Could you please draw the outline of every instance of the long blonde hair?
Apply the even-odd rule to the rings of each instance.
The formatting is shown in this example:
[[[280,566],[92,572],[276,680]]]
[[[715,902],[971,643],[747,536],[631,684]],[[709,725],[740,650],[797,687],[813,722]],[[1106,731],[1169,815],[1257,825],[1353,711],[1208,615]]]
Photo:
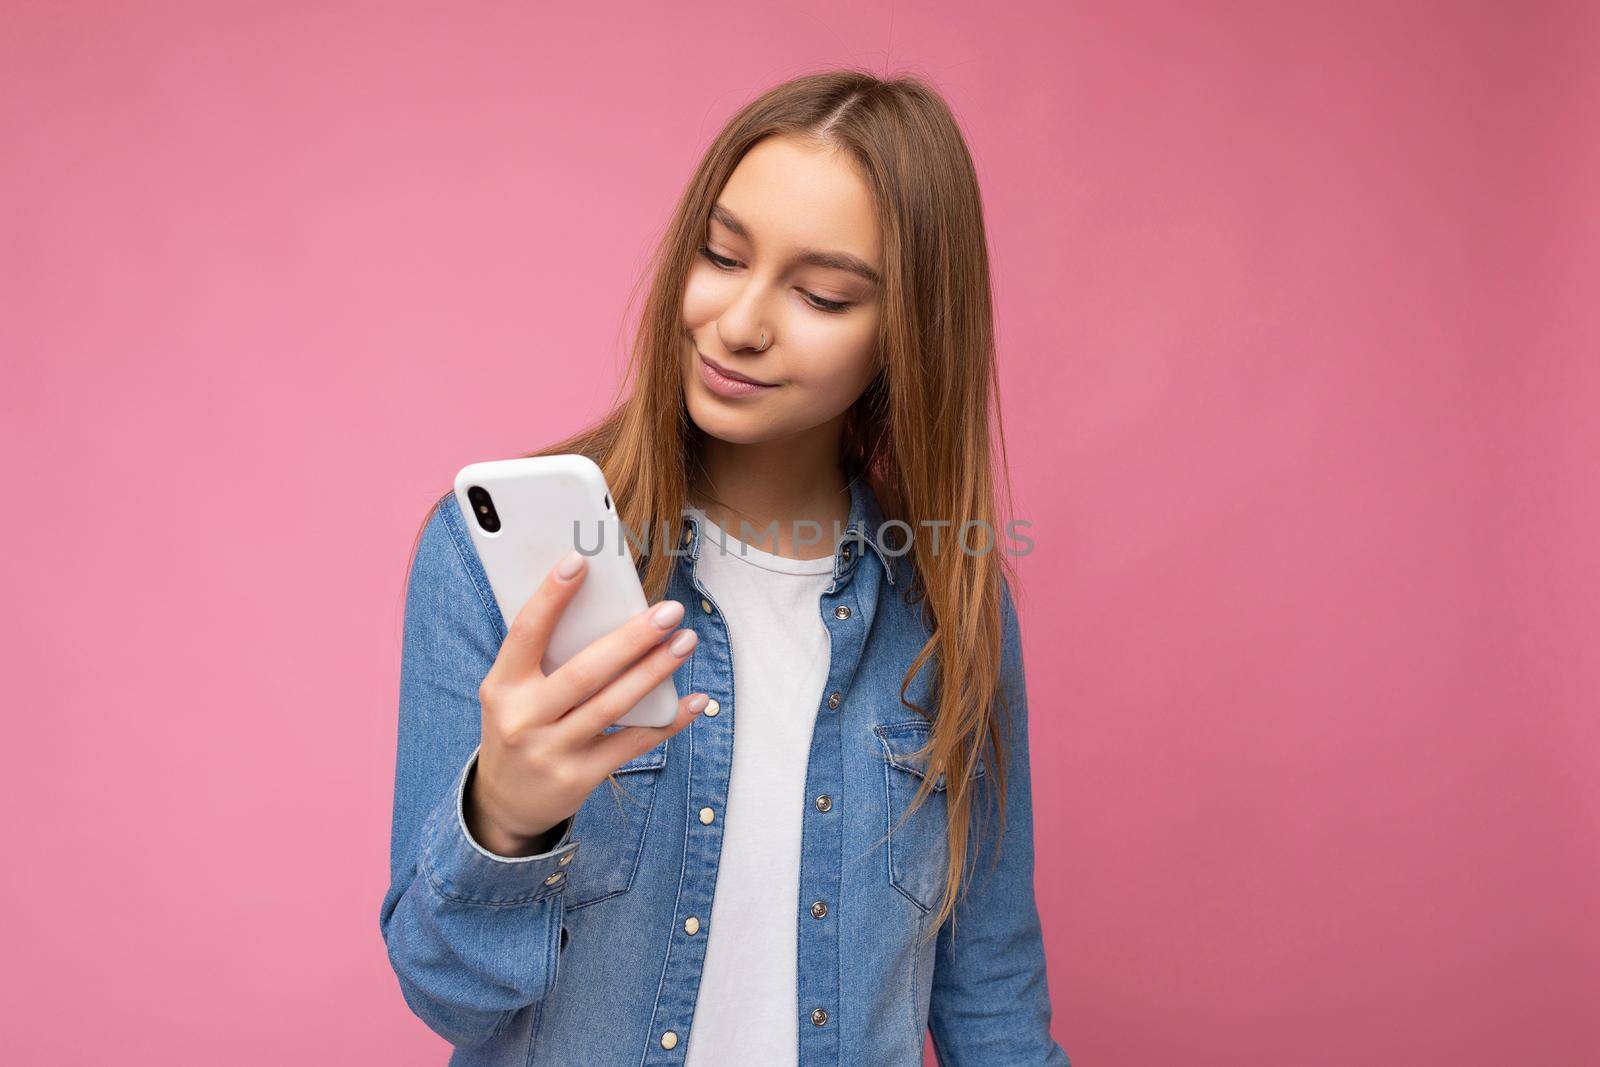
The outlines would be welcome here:
[[[791,136],[845,150],[860,168],[872,191],[882,235],[882,310],[878,341],[885,366],[845,415],[841,457],[870,479],[886,519],[901,519],[920,532],[923,520],[949,522],[941,540],[958,537],[965,523],[980,519],[987,534],[1002,530],[995,491],[1004,488],[1007,516],[1011,501],[998,403],[992,299],[981,200],[974,166],[953,114],[937,93],[913,75],[885,80],[858,69],[807,74],[774,87],[744,107],[721,130],[692,175],[646,271],[652,278],[627,370],[606,416],[589,428],[527,456],[580,453],[600,464],[627,529],[651,532],[642,552],[630,545],[650,602],[665,594],[674,557],[649,548],[659,530],[678,531],[700,433],[688,417],[681,378],[685,282],[720,191],[747,151],[768,136]],[[900,701],[933,721],[925,775],[910,809],[926,801],[940,772],[946,776],[950,856],[945,895],[930,931],[937,932],[963,888],[975,805],[970,779],[982,751],[999,808],[998,840],[1005,821],[1004,695],[999,688],[1002,638],[1001,575],[1016,589],[1014,567],[994,537],[972,550],[924,553],[917,538],[895,571],[910,573],[909,601],[920,602],[930,637],[910,666],[900,688]],[[912,680],[930,657],[936,657],[936,714],[905,699]]]

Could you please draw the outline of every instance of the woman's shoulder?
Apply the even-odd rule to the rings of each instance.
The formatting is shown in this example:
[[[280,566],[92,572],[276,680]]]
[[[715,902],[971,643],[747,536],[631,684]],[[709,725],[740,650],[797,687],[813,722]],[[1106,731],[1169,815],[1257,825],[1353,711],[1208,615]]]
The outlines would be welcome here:
[[[432,502],[423,516],[414,548],[412,570],[433,567],[451,568],[451,564],[459,558],[465,531],[462,527],[460,510],[453,491],[447,491]],[[469,542],[464,546],[471,548]]]
[[[436,610],[451,604],[476,612],[494,608],[494,601],[453,490],[447,491],[432,503],[422,519],[407,574],[407,600],[423,601]]]

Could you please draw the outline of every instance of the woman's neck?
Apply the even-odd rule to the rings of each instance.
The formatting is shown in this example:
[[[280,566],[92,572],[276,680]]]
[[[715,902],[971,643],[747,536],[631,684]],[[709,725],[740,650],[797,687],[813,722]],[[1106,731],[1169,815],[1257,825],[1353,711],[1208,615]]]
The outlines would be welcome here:
[[[836,531],[842,531],[849,518],[851,495],[837,456],[837,441],[830,447],[804,447],[796,441],[774,441],[751,444],[735,444],[708,438],[702,442],[698,465],[689,482],[690,503],[702,509],[710,520],[734,538],[783,557],[813,559],[833,554]]]

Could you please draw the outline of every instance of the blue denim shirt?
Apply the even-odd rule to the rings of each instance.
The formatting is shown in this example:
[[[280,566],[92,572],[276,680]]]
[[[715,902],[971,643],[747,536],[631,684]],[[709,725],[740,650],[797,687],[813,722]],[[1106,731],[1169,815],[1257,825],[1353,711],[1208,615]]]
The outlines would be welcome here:
[[[625,765],[587,799],[550,852],[522,858],[497,857],[470,838],[462,813],[463,789],[475,762],[482,725],[478,688],[498,652],[506,630],[453,494],[445,496],[424,531],[410,575],[404,627],[390,885],[381,906],[381,928],[404,998],[423,1022],[456,1046],[452,1065],[678,1065],[690,1041],[718,871],[737,710],[729,629],[717,604],[695,578],[701,534],[692,518],[681,546],[649,546],[676,555],[666,597],[682,602],[699,643],[674,676],[679,693],[706,692],[716,701],[688,727]],[[939,904],[949,856],[943,774],[922,806],[900,825],[925,769],[911,755],[929,741],[929,722],[899,701],[900,682],[928,635],[917,607],[904,601],[910,571],[878,537],[883,514],[865,478],[854,478],[850,519],[819,607],[831,645],[809,756],[795,925],[799,1065],[920,1065],[928,1029],[942,1065],[1069,1065],[1051,1034],[1045,959],[1033,884],[1034,852],[1025,685],[1018,626],[1009,586],[1003,587],[1003,675],[1012,704],[1006,826],[996,867],[992,783],[985,759],[976,764],[971,883],[957,907],[955,937],[947,921],[935,939],[921,939]],[[931,709],[932,660],[915,677],[907,698]],[[904,529],[892,527],[891,544],[903,544]]]

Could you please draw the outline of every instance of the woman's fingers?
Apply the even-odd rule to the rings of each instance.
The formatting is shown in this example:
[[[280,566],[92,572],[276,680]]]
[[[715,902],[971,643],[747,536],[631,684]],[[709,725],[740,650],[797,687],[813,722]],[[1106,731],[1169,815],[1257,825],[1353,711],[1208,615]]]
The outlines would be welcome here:
[[[540,675],[542,659],[555,626],[586,576],[587,566],[584,556],[574,551],[549,572],[512,621],[490,673],[497,681],[518,681]]]
[[[659,644],[683,617],[684,606],[676,600],[666,600],[640,612],[621,626],[592,642],[546,676],[540,687],[546,700],[565,709],[574,708],[609,683],[643,655]]]
[[[680,699],[678,706],[678,715],[672,723],[661,727],[638,726],[625,728],[597,739],[590,750],[588,769],[591,777],[604,778],[623,764],[657,746],[692,723],[708,703],[708,694],[697,693]]]
[[[695,631],[684,627],[667,640],[659,643],[620,674],[569,711],[560,722],[562,744],[575,751],[582,750],[603,730],[625,715],[662,681],[669,679],[692,651],[699,640]]]

